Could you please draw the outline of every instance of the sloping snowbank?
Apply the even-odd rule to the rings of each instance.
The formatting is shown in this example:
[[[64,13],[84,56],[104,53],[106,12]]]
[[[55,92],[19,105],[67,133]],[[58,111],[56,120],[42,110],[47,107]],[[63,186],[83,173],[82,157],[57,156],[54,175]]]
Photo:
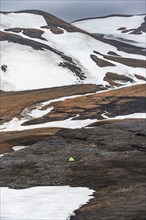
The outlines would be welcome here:
[[[140,119],[141,118],[146,119],[146,113],[135,113],[126,115],[117,116],[113,119],[128,119],[132,118],[137,119],[135,118]]]
[[[122,30],[117,30],[120,28],[126,28],[126,30],[135,29],[139,28],[144,21],[144,15],[140,15],[138,16],[124,17],[116,16],[103,18],[99,18],[83,20],[75,22],[72,24],[78,27],[91,33],[105,34],[106,36],[106,38],[117,39],[119,38],[119,42],[121,37],[122,38],[126,40],[132,40],[130,41],[127,42],[130,44],[132,44],[136,46],[140,46],[145,47],[145,40],[146,34],[144,33],[143,33],[139,35],[129,34],[131,32],[125,33],[121,33]],[[120,40],[123,41],[125,40]],[[131,41],[136,41],[134,42]]]
[[[10,28],[40,28],[42,26],[48,25],[47,24],[43,16],[34,14],[24,13],[8,13],[6,14],[1,14],[1,24],[0,26],[1,30],[7,29]]]
[[[5,91],[9,91],[13,90],[17,91],[22,90],[26,90],[44,88],[59,86],[76,84],[77,80],[75,76],[66,69],[62,68],[58,66],[62,60],[59,56],[52,52],[47,50],[41,51],[34,50],[30,46],[26,46],[13,43],[5,42],[1,42],[1,64],[6,64],[8,68],[6,72],[1,71],[1,89]]]
[[[94,196],[91,196],[94,191],[90,189],[83,187],[56,186],[50,186],[44,187],[34,187],[25,189],[21,189],[17,190],[4,187],[1,188],[1,215],[0,213],[1,220],[39,220],[69,220],[70,216],[74,215],[74,211],[78,209],[83,205],[87,203]]]
[[[14,151],[18,151],[28,147],[29,146],[13,146],[12,148]]]
[[[2,132],[13,131],[21,131],[33,129],[42,128],[53,127],[68,128],[72,129],[81,128],[89,125],[97,121],[97,119],[93,119],[79,120],[71,120],[74,118],[69,118],[65,120],[56,121],[43,123],[44,124],[39,124],[23,126],[22,124],[28,120],[20,120],[16,118],[13,118],[12,120],[8,122],[3,124],[1,127],[0,131]]]
[[[138,80],[135,76],[136,73],[141,76],[145,76],[145,69],[137,67],[137,68],[132,67],[113,61],[109,61],[117,66],[110,66],[100,67],[91,59],[90,55],[95,53],[93,51],[99,52],[102,54],[106,54],[110,51],[117,53],[121,56],[125,57],[129,57],[129,54],[121,51],[118,51],[116,47],[113,46],[95,39],[85,34],[76,32],[72,33],[65,30],[63,34],[58,35],[53,33],[48,29],[41,29],[45,33],[41,36],[47,40],[38,39],[32,40],[40,43],[40,42],[44,44],[62,52],[65,56],[69,56],[76,65],[76,67],[80,68],[84,74],[86,78],[82,80],[72,71],[67,67],[63,67],[59,64],[66,61],[58,55],[46,49],[44,50],[34,50],[31,46],[22,45],[10,42],[1,42],[1,65],[7,65],[7,72],[1,71],[1,90],[6,91],[16,91],[36,89],[43,88],[47,88],[59,86],[70,85],[82,83],[87,84],[101,84],[105,86],[110,84],[103,79],[108,71],[109,72],[121,74],[131,78],[136,82],[142,83],[142,80]],[[130,58],[140,59],[144,59],[143,55],[134,54],[130,54]],[[19,35],[25,39],[30,40],[33,39],[21,33],[16,34]],[[32,27],[34,27],[36,17],[29,21],[32,21]],[[8,24],[3,21],[7,28],[9,28],[9,22],[12,22],[10,17]],[[111,32],[115,37],[118,31],[114,32],[111,28]],[[98,55],[98,58],[105,60],[102,56]],[[40,25],[41,21],[40,22],[36,22],[36,26]],[[25,14],[21,14],[21,16],[25,19]],[[141,39],[145,44],[145,37]],[[20,22],[20,28],[22,24],[24,21]],[[138,38],[138,43],[141,36],[141,34]],[[16,16],[17,18],[17,13],[11,17]],[[128,35],[129,37],[133,37],[133,35]],[[94,24],[94,19],[92,21]],[[66,60],[67,64],[69,62]]]
[[[84,29],[85,30],[90,32],[95,33],[95,30],[98,30],[99,33],[103,33],[108,34],[112,32],[117,32],[117,29],[122,27],[126,27],[128,29],[135,29],[141,26],[141,25],[144,21],[144,15],[140,15],[138,16],[133,16],[129,17],[119,16],[113,16],[111,17],[90,19],[90,18],[86,20],[82,20],[75,22],[73,22],[74,25]]]
[[[101,115],[104,119],[112,120],[117,119],[146,119],[146,113],[136,113],[125,115],[121,115],[111,118],[106,115],[106,114],[109,112],[105,111],[106,112]]]

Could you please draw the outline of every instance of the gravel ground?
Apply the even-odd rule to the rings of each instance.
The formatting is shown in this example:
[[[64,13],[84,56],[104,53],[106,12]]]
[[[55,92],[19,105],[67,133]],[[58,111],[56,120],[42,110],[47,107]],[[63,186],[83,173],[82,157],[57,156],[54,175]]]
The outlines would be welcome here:
[[[143,119],[139,120],[126,120],[110,122],[102,122],[94,124],[91,128],[77,129],[72,130],[64,129],[60,131],[52,137],[44,138],[44,139],[29,147],[16,152],[12,152],[0,158],[0,172],[1,178],[0,185],[4,187],[18,188],[25,188],[33,186],[63,185],[78,186],[84,186],[95,190],[94,198],[86,205],[82,207],[76,212],[76,216],[72,217],[71,220],[130,220],[142,220],[146,219],[146,162],[145,158],[146,150],[146,120]],[[77,160],[74,162],[69,162],[67,161],[70,156],[74,156]]]

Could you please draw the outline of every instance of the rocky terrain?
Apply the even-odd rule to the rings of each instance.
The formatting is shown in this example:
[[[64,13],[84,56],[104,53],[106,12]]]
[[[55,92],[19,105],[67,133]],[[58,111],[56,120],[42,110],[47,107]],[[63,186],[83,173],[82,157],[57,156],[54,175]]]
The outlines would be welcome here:
[[[1,165],[0,172],[2,177],[1,186],[7,186],[19,189],[34,186],[60,185],[81,186],[86,186],[95,190],[95,198],[91,200],[89,204],[81,208],[72,219],[81,220],[91,219],[95,220],[100,219],[113,219],[118,219],[126,220],[137,219],[144,220],[146,215],[145,204],[145,185],[146,175],[145,171],[146,163],[145,159],[146,147],[145,143],[146,131],[146,120],[132,120],[102,122],[98,123],[89,128],[78,129],[72,130],[64,129],[58,132],[53,137],[46,137],[27,148],[14,152],[8,154],[1,158]],[[77,160],[74,162],[66,162],[70,156],[74,156]]]

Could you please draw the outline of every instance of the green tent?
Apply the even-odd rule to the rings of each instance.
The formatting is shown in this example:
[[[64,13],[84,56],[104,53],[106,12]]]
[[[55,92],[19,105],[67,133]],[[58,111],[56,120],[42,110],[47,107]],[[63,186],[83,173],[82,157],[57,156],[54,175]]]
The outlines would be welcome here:
[[[68,162],[75,162],[76,160],[76,158],[74,157],[69,157],[68,160]]]

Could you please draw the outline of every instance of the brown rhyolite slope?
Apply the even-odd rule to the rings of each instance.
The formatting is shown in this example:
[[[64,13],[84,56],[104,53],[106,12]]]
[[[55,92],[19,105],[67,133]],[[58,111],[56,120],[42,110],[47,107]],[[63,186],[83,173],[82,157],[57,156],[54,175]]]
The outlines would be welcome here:
[[[73,99],[69,99],[62,102],[57,102],[52,104],[51,106],[53,106],[53,110],[47,115],[41,118],[28,121],[28,122],[24,123],[24,125],[28,125],[32,124],[48,122],[48,121],[61,120],[66,119],[70,117],[76,117],[75,119],[79,120],[82,119],[103,119],[102,115],[106,110],[107,112],[106,116],[110,117],[114,117],[118,115],[125,115],[137,112],[145,112],[146,102],[146,85],[144,84],[142,85],[137,85],[125,88],[121,88],[113,90],[107,91],[102,92],[88,96],[78,97]],[[75,116],[80,115],[77,117]]]
[[[14,117],[18,117],[24,108],[27,107],[31,106],[37,103],[46,101],[66,96],[88,93],[92,92],[96,92],[98,90],[102,89],[102,87],[96,85],[90,84],[88,85],[79,85],[67,86],[54,88],[35,90],[16,92],[1,92],[0,95],[0,100],[1,106],[0,111],[1,119],[0,117],[1,122],[5,122],[10,120]]]
[[[22,118],[21,114],[22,110],[26,107],[32,106],[38,103],[66,96],[76,95],[81,94],[95,92],[99,90],[99,91],[103,89],[101,86],[94,85],[88,84],[90,85],[77,85],[60,87],[47,89],[34,90],[30,91],[14,92],[0,92],[0,116],[1,114],[0,122],[1,124],[10,120],[15,117]],[[58,129],[49,129],[45,128],[47,129],[39,129],[17,132],[6,132],[0,133],[0,147],[1,153],[10,151],[12,146],[17,145],[26,145],[34,143],[39,140],[40,140],[49,135],[55,134]],[[60,115],[59,119],[64,118],[64,117]]]
[[[100,92],[96,94],[84,96],[67,100],[60,102],[52,103],[53,109],[49,114],[37,119],[31,120],[22,125],[29,125],[43,123],[58,120],[62,120],[79,115],[79,116],[75,118],[76,120],[83,119],[103,119],[102,114],[107,110],[107,116],[112,117],[119,115],[129,114],[137,112],[145,112],[146,106],[146,85],[144,84],[115,90]],[[15,117],[21,118],[22,116],[20,115],[22,111],[25,107],[33,106],[34,104],[52,99],[58,98],[63,96],[79,94],[84,94],[97,91],[103,88],[95,85],[78,85],[60,88],[46,89],[35,91],[16,92],[14,93],[1,92],[1,123],[10,120]],[[7,132],[1,133],[1,139],[0,141],[2,152],[10,150],[12,146],[16,145],[31,144],[33,138],[33,144],[38,140],[37,136],[39,133],[39,139],[43,138],[51,132],[51,128],[46,132],[47,129],[39,129],[17,132]],[[53,128],[52,133],[57,133]]]
[[[12,132],[5,132],[1,134],[0,135],[0,154],[6,153],[12,151],[12,147],[15,146],[28,146],[33,144],[44,139],[44,138],[55,135],[60,129],[58,128],[45,128],[41,129],[41,128],[39,129],[35,129],[26,131]]]

